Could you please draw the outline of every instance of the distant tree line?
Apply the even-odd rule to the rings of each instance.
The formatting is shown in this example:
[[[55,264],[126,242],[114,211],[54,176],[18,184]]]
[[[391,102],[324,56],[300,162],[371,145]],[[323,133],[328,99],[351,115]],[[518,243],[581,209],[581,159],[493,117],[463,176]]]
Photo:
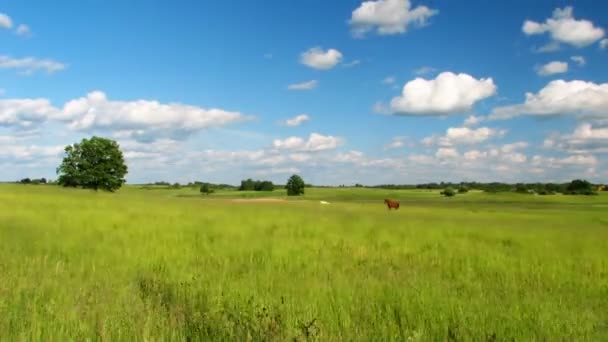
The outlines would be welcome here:
[[[238,189],[240,191],[273,191],[275,187],[273,183],[271,181],[263,180],[264,181],[258,180],[254,180],[250,178],[249,179],[243,180],[242,179],[241,184]]]
[[[578,179],[567,183],[513,183],[489,182],[491,183],[469,182],[454,183],[450,182],[430,183],[411,185],[387,184],[372,186],[369,188],[396,189],[418,189],[443,190],[442,194],[451,197],[457,193],[465,193],[469,190],[481,190],[489,193],[510,192],[545,195],[550,195],[560,193],[570,195],[590,195],[594,194],[598,191],[608,191],[607,186],[597,184],[595,185],[585,180]]]
[[[24,178],[17,182],[17,183],[26,184],[47,184],[47,181],[45,177],[37,179]]]

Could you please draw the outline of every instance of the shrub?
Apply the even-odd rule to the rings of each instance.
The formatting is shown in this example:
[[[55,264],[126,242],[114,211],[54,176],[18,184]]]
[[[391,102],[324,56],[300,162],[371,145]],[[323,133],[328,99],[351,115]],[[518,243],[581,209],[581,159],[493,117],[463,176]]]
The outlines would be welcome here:
[[[456,195],[456,191],[451,187],[448,187],[439,194],[443,195],[447,197],[452,197]]]
[[[464,185],[463,185],[458,188],[458,193],[462,193],[460,194],[467,193],[469,191],[468,187]]]

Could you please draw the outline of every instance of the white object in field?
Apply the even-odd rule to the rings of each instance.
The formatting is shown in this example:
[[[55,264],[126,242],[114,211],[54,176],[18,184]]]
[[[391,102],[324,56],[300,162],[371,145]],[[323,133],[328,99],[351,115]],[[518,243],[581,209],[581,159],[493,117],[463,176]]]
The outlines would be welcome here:
[[[329,202],[325,201],[320,201],[321,204],[331,204]]]

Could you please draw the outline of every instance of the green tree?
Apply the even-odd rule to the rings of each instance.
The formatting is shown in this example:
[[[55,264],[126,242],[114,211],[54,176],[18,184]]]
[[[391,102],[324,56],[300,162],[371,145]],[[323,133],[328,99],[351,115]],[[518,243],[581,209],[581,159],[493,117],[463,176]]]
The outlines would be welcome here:
[[[258,191],[273,191],[274,189],[274,184],[270,181],[260,181],[256,182],[255,190]]]
[[[576,179],[569,183],[566,188],[565,194],[578,195],[591,195],[596,194],[593,188],[592,184],[585,180]]]
[[[300,176],[293,174],[288,180],[286,186],[288,196],[296,196],[304,194],[304,190],[305,184],[303,180]]]
[[[440,194],[445,196],[448,197],[452,197],[456,195],[456,191],[451,187],[447,187],[447,188],[440,193]]]
[[[209,194],[214,192],[215,191],[211,188],[209,183],[202,183],[201,188],[200,186],[200,191],[202,194],[209,195]]]
[[[115,191],[121,187],[125,182],[124,178],[128,171],[122,153],[117,142],[109,139],[95,136],[89,139],[83,139],[81,142],[66,146],[65,151],[66,155],[61,164],[57,169],[58,179],[58,183],[63,186],[87,188],[97,190]]]

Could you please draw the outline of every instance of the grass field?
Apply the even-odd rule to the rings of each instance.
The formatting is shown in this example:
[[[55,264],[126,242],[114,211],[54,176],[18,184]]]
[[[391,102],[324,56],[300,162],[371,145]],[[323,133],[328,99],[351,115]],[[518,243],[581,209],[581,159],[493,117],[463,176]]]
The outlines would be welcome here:
[[[443,199],[436,191],[411,191],[349,188],[331,189],[311,188],[302,199],[271,202],[234,202],[232,198],[267,196],[284,198],[284,192],[264,193],[221,192],[201,197],[195,189],[164,190],[127,187],[113,194],[44,186],[0,185],[0,340],[49,341],[223,340],[422,341],[464,340],[487,341],[608,341],[608,195],[585,197],[471,193]],[[399,211],[388,211],[381,201],[385,196],[402,201]],[[319,200],[330,201],[331,205],[319,205]]]

